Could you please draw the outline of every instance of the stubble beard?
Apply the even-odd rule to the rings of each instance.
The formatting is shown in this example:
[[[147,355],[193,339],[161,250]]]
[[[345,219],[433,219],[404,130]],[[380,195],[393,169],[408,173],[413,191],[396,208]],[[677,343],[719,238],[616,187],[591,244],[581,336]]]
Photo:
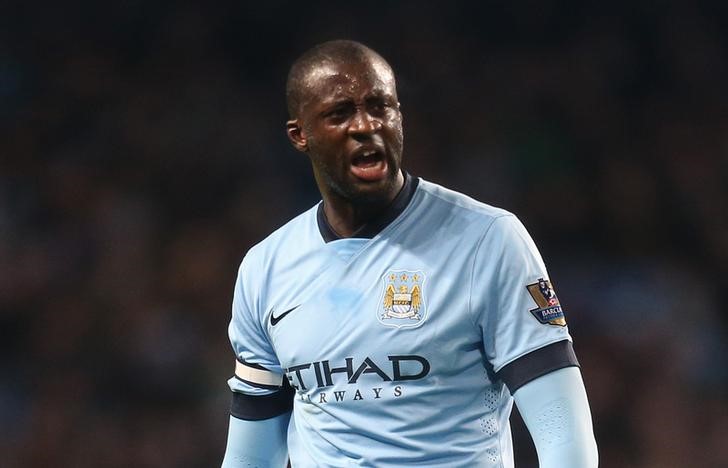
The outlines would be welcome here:
[[[330,194],[351,205],[356,207],[360,207],[366,210],[381,208],[386,207],[396,195],[395,191],[399,172],[400,172],[400,160],[391,160],[387,162],[387,175],[383,180],[372,183],[361,181],[357,183],[349,183],[346,179],[351,176],[348,172],[348,168],[345,169],[345,176],[340,179],[330,172],[329,168],[324,168],[323,175],[325,184],[329,190]]]
[[[327,164],[311,155],[317,153],[316,142],[309,139],[309,149],[313,150],[309,155],[319,189],[323,197],[333,197],[354,207],[361,208],[367,211],[386,207],[398,193],[395,193],[398,175],[401,170],[403,143],[403,136],[400,130],[393,145],[386,152],[392,156],[387,158],[387,175],[385,179],[374,183],[369,183],[355,179],[353,183],[348,180],[352,175],[348,166],[342,167],[336,164]]]

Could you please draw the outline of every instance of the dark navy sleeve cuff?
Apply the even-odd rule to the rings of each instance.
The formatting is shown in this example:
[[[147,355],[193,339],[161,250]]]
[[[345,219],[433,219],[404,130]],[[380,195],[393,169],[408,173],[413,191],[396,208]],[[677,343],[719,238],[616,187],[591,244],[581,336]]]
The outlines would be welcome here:
[[[512,395],[519,388],[529,382],[537,378],[559,369],[574,366],[579,367],[579,363],[574,351],[572,342],[568,340],[563,340],[540,348],[525,355],[508,364],[498,371],[497,376],[507,385]]]
[[[253,396],[237,392],[233,392],[230,414],[236,418],[246,420],[263,420],[278,416],[287,412],[291,411],[293,407],[294,389],[286,384],[278,391],[269,395]]]

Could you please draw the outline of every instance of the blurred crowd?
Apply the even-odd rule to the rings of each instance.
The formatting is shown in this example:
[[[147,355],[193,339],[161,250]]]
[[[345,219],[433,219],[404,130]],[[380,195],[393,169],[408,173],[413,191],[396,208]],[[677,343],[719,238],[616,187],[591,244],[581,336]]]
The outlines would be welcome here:
[[[31,2],[3,5],[0,16],[0,467],[209,467],[218,465],[224,449],[230,396],[226,384],[235,363],[226,335],[235,271],[246,250],[287,219],[319,201],[305,156],[290,149],[285,136],[284,78],[291,60],[315,43],[334,38],[360,39],[382,53],[396,70],[405,123],[405,169],[518,214],[537,241],[566,310],[589,395],[603,467],[728,467],[728,298],[728,8],[719,2],[674,0],[659,3],[550,1],[433,3],[373,1],[365,5],[287,2],[221,2],[215,6],[134,0],[115,4]],[[518,466],[537,466],[529,437],[514,418]]]

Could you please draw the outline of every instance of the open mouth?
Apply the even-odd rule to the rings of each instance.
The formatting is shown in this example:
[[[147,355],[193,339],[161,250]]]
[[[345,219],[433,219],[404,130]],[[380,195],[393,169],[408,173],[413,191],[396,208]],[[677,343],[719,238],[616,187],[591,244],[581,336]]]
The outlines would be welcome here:
[[[377,151],[373,150],[372,151],[368,151],[360,155],[353,158],[352,163],[353,166],[361,168],[372,167],[378,163],[383,160],[383,155]]]
[[[387,164],[383,153],[376,150],[368,150],[356,156],[352,159],[351,166],[351,172],[358,178],[367,181],[376,181],[386,177],[387,169]]]

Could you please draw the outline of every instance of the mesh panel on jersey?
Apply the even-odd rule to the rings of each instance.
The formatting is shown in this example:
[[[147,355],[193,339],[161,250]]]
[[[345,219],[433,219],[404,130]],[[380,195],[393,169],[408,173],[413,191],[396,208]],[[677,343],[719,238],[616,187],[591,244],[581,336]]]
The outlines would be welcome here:
[[[498,408],[499,404],[500,397],[500,393],[495,390],[491,388],[487,388],[485,392],[484,399],[485,404],[488,411],[494,411]]]
[[[500,460],[500,455],[497,449],[493,448],[490,448],[486,450],[488,457],[491,462],[496,463]]]
[[[492,418],[481,418],[480,423],[481,427],[481,431],[488,436],[494,436],[498,431],[498,425],[496,419],[491,417]]]

